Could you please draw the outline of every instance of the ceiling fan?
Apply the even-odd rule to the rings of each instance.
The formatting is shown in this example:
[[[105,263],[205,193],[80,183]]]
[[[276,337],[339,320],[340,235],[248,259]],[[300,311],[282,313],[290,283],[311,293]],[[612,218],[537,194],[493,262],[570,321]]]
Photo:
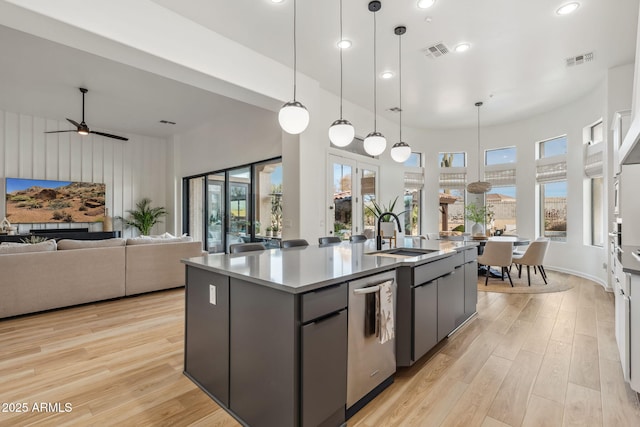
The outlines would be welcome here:
[[[85,88],[78,88],[82,94],[82,119],[81,124],[69,118],[66,119],[78,129],[74,130],[50,131],[44,133],[55,133],[72,132],[76,132],[81,135],[95,134],[102,136],[116,139],[124,141],[128,141],[128,138],[106,133],[95,131],[91,131],[85,122],[84,116],[85,104],[85,95],[89,90]]]

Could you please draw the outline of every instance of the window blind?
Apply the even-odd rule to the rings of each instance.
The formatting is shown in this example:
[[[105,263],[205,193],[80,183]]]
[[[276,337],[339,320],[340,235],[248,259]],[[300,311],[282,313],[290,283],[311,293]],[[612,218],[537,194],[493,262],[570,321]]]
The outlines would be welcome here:
[[[512,164],[503,164],[505,165],[485,166],[484,179],[489,182],[495,187],[514,186],[516,185],[516,170]]]
[[[599,143],[591,145],[585,145],[585,164],[584,169],[585,175],[589,178],[593,178],[603,176],[603,159],[604,155],[603,150],[604,143]]]
[[[404,183],[405,189],[421,191],[424,186],[424,177],[422,173],[414,172],[404,172]]]
[[[464,189],[466,186],[466,168],[462,167],[450,167],[446,168],[440,168],[441,171],[439,179],[439,188],[454,189]]]
[[[566,180],[567,172],[566,155],[560,155],[536,160],[536,183],[542,183],[561,181]]]

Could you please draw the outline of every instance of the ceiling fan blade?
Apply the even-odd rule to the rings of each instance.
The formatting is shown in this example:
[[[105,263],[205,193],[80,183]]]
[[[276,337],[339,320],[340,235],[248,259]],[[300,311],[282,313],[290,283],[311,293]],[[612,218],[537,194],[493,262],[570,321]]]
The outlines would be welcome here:
[[[78,132],[75,130],[63,130],[59,131],[47,131],[43,133],[56,133],[73,132]]]
[[[75,121],[71,119],[67,118],[68,121],[78,128],[80,127],[80,124]]]
[[[129,140],[128,138],[115,135],[101,132],[95,131],[90,131],[90,133],[100,135],[106,137],[112,138],[124,141],[128,141]]]

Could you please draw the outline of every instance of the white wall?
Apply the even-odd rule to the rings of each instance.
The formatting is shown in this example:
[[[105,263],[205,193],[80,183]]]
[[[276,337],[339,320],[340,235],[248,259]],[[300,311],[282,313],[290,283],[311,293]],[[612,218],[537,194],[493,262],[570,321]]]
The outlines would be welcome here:
[[[136,202],[143,197],[150,197],[154,206],[166,206],[166,141],[162,139],[126,134],[130,141],[124,142],[95,135],[82,137],[73,132],[44,135],[44,131],[69,129],[68,123],[0,110],[0,177],[94,182],[106,184],[106,205],[111,216],[126,216],[125,210],[134,208]],[[46,228],[89,227],[93,231],[101,231],[101,224],[48,224]],[[31,228],[44,228],[45,225],[20,225],[20,231],[27,231]],[[153,233],[165,232],[165,223],[154,226]],[[0,211],[4,217],[5,206],[2,198]],[[131,236],[134,230],[127,230],[125,236]],[[118,229],[114,222],[114,229]]]

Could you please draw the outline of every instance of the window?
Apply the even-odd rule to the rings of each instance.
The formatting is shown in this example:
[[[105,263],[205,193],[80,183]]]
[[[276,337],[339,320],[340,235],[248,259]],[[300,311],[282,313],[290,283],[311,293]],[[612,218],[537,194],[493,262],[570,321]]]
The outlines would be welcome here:
[[[414,167],[419,168],[417,167],[422,167],[422,158],[421,153],[416,152],[412,152],[409,158],[404,162],[404,166],[410,167]]]
[[[421,208],[422,192],[424,185],[424,180],[422,172],[405,172],[404,181],[404,211],[406,211],[404,215],[404,223],[405,235],[417,236],[421,234]]]
[[[516,190],[516,173],[515,166],[517,151],[515,147],[486,150],[485,161],[486,161],[484,175],[484,179],[492,184],[492,189],[487,193],[485,201],[488,211],[493,213],[489,217],[487,225],[488,230],[492,232],[500,230],[507,235],[517,235],[517,224],[516,209],[517,205]]]
[[[536,181],[539,187],[540,235],[556,241],[566,241],[567,233],[567,197],[566,164],[567,142],[566,136],[538,142],[538,158],[536,162]]]
[[[278,158],[235,168],[212,172],[183,179],[185,205],[183,231],[189,233],[196,240],[201,240],[206,250],[212,253],[225,251],[230,244],[254,241],[264,242],[268,246],[279,247],[279,242],[276,238],[278,231],[282,229],[282,160]]]
[[[604,200],[603,163],[604,150],[603,135],[603,123],[601,119],[599,122],[585,128],[587,135],[587,142],[584,146],[584,156],[585,160],[584,171],[587,181],[585,198],[585,211],[590,213],[589,217],[585,217],[585,224],[588,228],[588,233],[585,233],[586,244],[603,247],[604,243],[604,207],[606,204]]]
[[[440,167],[439,190],[439,231],[451,232],[452,231],[464,231],[464,218],[466,175],[466,153],[462,152],[451,152],[449,153],[440,153],[438,160]]]

